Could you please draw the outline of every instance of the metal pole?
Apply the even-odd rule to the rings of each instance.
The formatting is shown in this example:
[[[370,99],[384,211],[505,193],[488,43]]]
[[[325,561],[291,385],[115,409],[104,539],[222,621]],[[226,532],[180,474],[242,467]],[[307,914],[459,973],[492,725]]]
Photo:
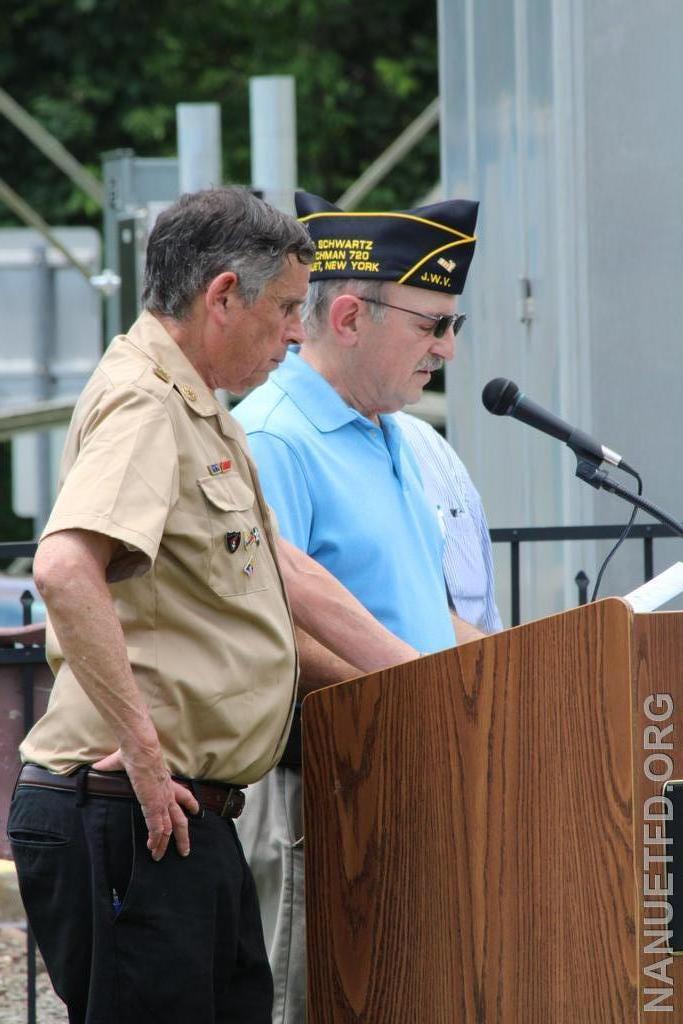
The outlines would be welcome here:
[[[0,112],[60,169],[80,188],[84,191],[100,206],[104,205],[104,188],[101,182],[65,149],[59,141],[15,101],[5,90],[0,88]]]
[[[511,565],[511,626],[516,626],[520,624],[521,612],[520,564],[520,542],[517,540],[513,540],[510,545]]]
[[[41,429],[51,429],[56,426],[61,426],[69,423],[77,400],[77,396],[40,401],[28,400],[20,405],[4,406],[0,412],[0,441],[6,440],[19,433],[33,431]]]
[[[179,185],[181,193],[194,192],[202,189],[219,187],[222,183],[222,155],[220,106],[216,103],[179,103],[176,107],[176,117],[179,171]]]
[[[42,247],[38,250],[39,270],[39,286],[36,305],[38,319],[35,352],[37,397],[44,400],[49,398],[52,390],[52,384],[50,367],[55,348],[54,340],[56,321],[56,309],[54,269],[49,265],[47,249]],[[49,516],[51,505],[51,471],[50,438],[48,433],[43,431],[36,435],[36,465],[28,468],[35,473],[36,485],[36,498],[34,522],[34,535],[39,536]]]
[[[437,96],[406,128],[394,141],[363,173],[343,194],[335,203],[342,209],[354,209],[358,204],[389,172],[439,121],[440,100]]]
[[[36,943],[33,933],[27,922],[27,1024],[36,1024],[37,1020],[36,1011],[36,982],[37,978],[36,955],[37,950]]]
[[[251,182],[252,186],[263,194],[263,198],[273,206],[288,213],[294,212],[293,196],[297,181],[296,128],[296,109],[295,82],[293,76],[258,76],[250,79]]]
[[[644,537],[644,578],[646,582],[652,579],[654,574],[653,536]]]
[[[37,1019],[36,1010],[36,983],[37,977],[36,954],[36,942],[30,926],[27,920],[26,954],[27,974],[27,1024],[36,1024]],[[33,664],[23,664],[20,670],[23,698],[23,719],[24,733],[28,732],[33,726],[35,717],[34,704],[34,675],[35,669]],[[23,626],[31,625],[32,620],[32,607],[34,599],[31,591],[25,590],[21,596]]]
[[[42,234],[45,239],[55,248],[61,252],[72,266],[76,269],[91,283],[91,272],[56,236],[49,226],[32,207],[21,198],[4,180],[0,178],[0,199],[6,203],[19,219]]]

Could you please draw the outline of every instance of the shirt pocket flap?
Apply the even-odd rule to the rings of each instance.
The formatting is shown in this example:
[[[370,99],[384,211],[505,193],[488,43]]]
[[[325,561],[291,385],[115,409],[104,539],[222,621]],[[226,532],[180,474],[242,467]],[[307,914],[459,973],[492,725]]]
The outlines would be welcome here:
[[[222,474],[214,476],[199,478],[197,482],[208,501],[217,508],[223,511],[246,511],[252,508],[254,501],[254,491],[242,480],[236,476],[226,476]]]

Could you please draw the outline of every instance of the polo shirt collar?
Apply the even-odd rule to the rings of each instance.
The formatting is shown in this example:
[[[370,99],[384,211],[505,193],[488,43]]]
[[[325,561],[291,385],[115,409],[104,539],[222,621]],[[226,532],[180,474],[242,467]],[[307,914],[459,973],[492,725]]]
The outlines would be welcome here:
[[[406,486],[403,462],[404,450],[400,428],[392,415],[381,414],[379,426],[348,405],[325,378],[299,356],[295,350],[290,349],[280,367],[271,375],[270,380],[285,393],[320,433],[332,432],[352,422],[357,422],[364,427],[383,435],[394,470],[402,485]]]
[[[325,378],[293,351],[289,351],[280,367],[271,376],[271,380],[281,389],[320,432],[331,432],[355,420],[370,422],[345,402]]]
[[[139,350],[149,357],[155,365],[155,372],[164,379],[168,378],[192,412],[202,417],[220,415],[222,408],[213,393],[173,339],[153,314],[144,311],[127,333],[126,337]]]

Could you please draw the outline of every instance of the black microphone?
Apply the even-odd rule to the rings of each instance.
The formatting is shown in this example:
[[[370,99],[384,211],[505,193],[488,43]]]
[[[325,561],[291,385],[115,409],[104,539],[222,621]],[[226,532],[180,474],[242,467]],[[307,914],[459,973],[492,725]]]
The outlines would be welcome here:
[[[503,378],[495,378],[488,382],[482,391],[482,401],[488,411],[496,415],[509,415],[564,442],[578,454],[586,455],[599,461],[606,461],[627,471],[632,471],[619,454],[603,445],[585,433],[573,427],[526,396],[513,381]]]

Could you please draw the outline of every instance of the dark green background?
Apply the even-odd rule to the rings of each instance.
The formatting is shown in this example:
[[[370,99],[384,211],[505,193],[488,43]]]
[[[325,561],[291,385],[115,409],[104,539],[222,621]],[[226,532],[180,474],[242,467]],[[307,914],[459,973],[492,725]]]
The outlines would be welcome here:
[[[62,142],[74,156],[100,177],[102,151],[129,146],[140,156],[168,156],[176,153],[175,105],[179,102],[219,102],[222,111],[224,180],[248,184],[250,170],[248,81],[255,74],[292,74],[296,77],[299,185],[334,202],[437,94],[436,4],[414,0],[199,0],[161,0],[2,0],[0,20],[0,86]],[[101,228],[101,213],[96,204],[80,191],[14,127],[0,115],[0,176],[51,225],[86,224]],[[438,133],[434,129],[364,201],[362,209],[411,207],[438,179]],[[9,498],[9,443],[0,444],[0,540],[24,539],[31,536],[32,522],[12,516]],[[0,203],[0,226],[18,225],[12,213]]]
[[[101,152],[128,146],[142,156],[175,154],[175,103],[212,100],[223,110],[224,179],[244,183],[250,182],[248,77],[261,74],[291,74],[296,76],[300,186],[334,201],[438,93],[435,2],[411,0],[328,0],[214,0],[148,3],[139,0],[3,0],[0,21],[0,84],[94,173],[99,174]],[[52,224],[101,223],[97,207],[82,194],[9,123],[0,118],[0,175]],[[435,130],[367,200],[365,206],[400,207],[413,204],[438,179],[438,138]],[[0,223],[13,224],[11,214],[0,208]]]

